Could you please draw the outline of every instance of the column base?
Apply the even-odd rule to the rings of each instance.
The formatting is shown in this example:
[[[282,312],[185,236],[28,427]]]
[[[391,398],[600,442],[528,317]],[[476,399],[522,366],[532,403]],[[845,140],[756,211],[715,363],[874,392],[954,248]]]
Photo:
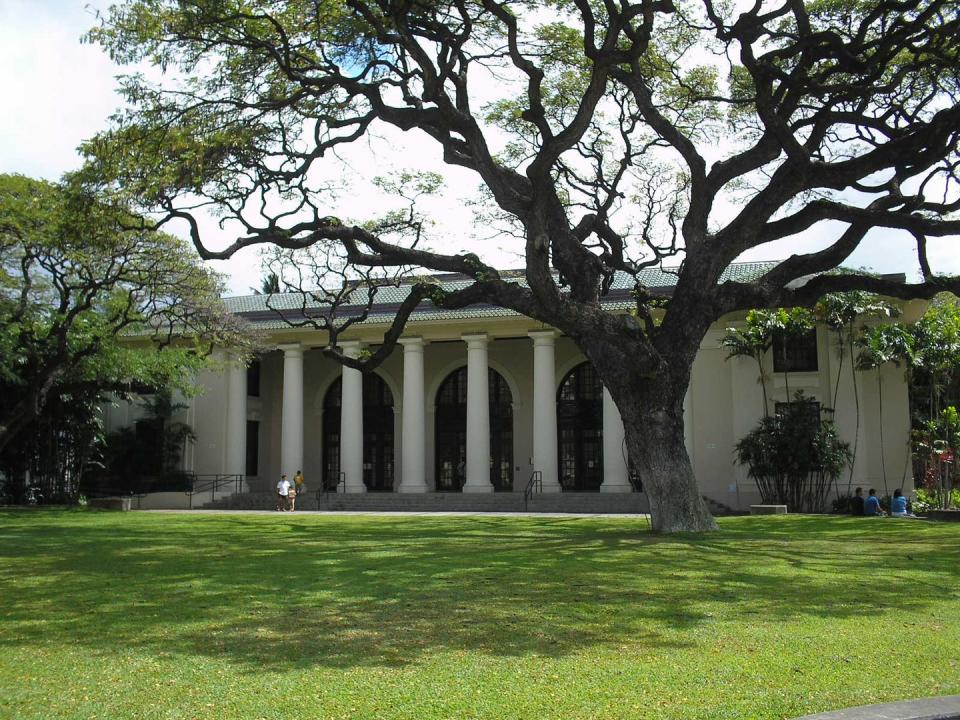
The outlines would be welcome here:
[[[542,493],[546,494],[551,493],[561,493],[562,489],[559,483],[548,483],[544,482],[542,486]]]
[[[462,489],[463,494],[493,493],[494,491],[492,484],[482,485],[471,485],[465,484]]]
[[[629,483],[625,484],[611,484],[603,483],[600,487],[600,493],[616,493],[627,494],[633,492],[633,488]]]
[[[358,485],[345,484],[344,489],[344,493],[356,494],[357,493],[366,493],[368,488],[362,483]]]
[[[396,492],[402,494],[420,494],[427,493],[428,489],[425,483],[419,484],[402,484],[397,488]]]

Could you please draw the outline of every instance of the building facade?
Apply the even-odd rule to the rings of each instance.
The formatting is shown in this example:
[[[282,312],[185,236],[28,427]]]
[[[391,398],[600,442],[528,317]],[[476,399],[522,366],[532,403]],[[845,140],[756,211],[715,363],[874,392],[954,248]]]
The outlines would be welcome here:
[[[200,474],[245,475],[249,490],[269,491],[281,475],[303,471],[310,487],[349,493],[399,493],[523,491],[534,472],[540,473],[544,492],[631,493],[641,491],[644,478],[630,469],[619,410],[574,341],[525,317],[498,308],[475,307],[449,313],[427,307],[414,312],[395,351],[372,373],[365,375],[329,359],[320,350],[327,338],[317,329],[289,326],[283,313],[302,313],[301,300],[283,296],[229,298],[229,307],[265,330],[275,348],[246,368],[225,358],[220,370],[199,377],[200,393],[190,401],[182,419],[193,427],[197,439],[185,452],[184,469]],[[843,486],[910,487],[908,394],[903,371],[891,366],[875,371],[851,372],[849,357],[842,361],[832,333],[821,327],[795,355],[793,368],[775,367],[771,353],[764,359],[770,403],[785,402],[798,390],[827,407],[838,397],[833,416],[842,438],[857,447],[852,476],[843,478]],[[720,342],[725,330],[743,319],[729,316],[714,325],[701,343],[684,408],[687,447],[703,494],[731,508],[743,508],[759,499],[754,486],[734,460],[733,447],[764,415],[757,365],[752,359],[728,358]],[[355,356],[378,345],[404,289],[399,288],[380,302],[367,320],[352,327],[340,348]],[[136,406],[122,404],[109,409],[107,426],[113,428],[136,421]],[[630,299],[614,289],[607,301],[614,310],[628,308]],[[733,273],[763,272],[768,264],[734,265]]]

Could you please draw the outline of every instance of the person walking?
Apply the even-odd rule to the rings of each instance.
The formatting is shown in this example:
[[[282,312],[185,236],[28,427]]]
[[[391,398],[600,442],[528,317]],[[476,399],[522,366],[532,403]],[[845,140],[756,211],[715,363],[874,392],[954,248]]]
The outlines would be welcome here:
[[[283,511],[287,509],[288,498],[291,486],[286,474],[282,474],[280,480],[277,485],[277,511]]]
[[[295,505],[296,499],[298,492],[295,484],[291,483],[288,490],[287,503],[287,510],[291,512],[295,511]]]
[[[294,481],[294,485],[297,495],[302,495],[305,491],[306,493],[305,478],[301,470],[297,470],[293,480]]]

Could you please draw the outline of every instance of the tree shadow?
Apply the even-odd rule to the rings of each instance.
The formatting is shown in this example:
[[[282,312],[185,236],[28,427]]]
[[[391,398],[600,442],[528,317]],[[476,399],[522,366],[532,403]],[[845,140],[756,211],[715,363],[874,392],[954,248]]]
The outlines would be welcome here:
[[[0,645],[79,644],[104,653],[126,646],[159,654],[221,657],[247,671],[406,665],[439,652],[478,652],[500,657],[563,657],[590,647],[680,648],[695,642],[685,631],[714,623],[782,622],[803,615],[831,618],[865,617],[888,606],[914,612],[957,592],[955,569],[959,560],[958,533],[948,527],[841,518],[739,519],[725,522],[720,534],[652,537],[635,521],[579,518],[244,516],[0,512]]]

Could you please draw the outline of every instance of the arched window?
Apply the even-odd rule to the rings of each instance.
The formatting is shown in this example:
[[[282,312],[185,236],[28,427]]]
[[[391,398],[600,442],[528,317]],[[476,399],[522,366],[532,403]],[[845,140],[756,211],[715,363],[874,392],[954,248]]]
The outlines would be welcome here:
[[[563,379],[557,393],[559,479],[563,491],[598,492],[603,480],[603,386],[591,363],[585,362],[572,369]]]
[[[363,375],[363,480],[369,492],[392,492],[394,479],[394,414],[392,393],[386,383],[376,374],[370,373]],[[329,388],[324,399],[323,430],[324,486],[330,489],[335,488],[340,478],[340,428],[342,383],[339,377]]]
[[[436,490],[443,492],[457,492],[461,490],[465,481],[467,397],[467,368],[463,367],[451,373],[444,381],[437,392],[435,423],[435,448]],[[492,369],[488,369],[488,381],[490,432],[490,479],[496,491],[511,491],[513,487],[513,433],[512,396],[508,385],[501,375]]]

